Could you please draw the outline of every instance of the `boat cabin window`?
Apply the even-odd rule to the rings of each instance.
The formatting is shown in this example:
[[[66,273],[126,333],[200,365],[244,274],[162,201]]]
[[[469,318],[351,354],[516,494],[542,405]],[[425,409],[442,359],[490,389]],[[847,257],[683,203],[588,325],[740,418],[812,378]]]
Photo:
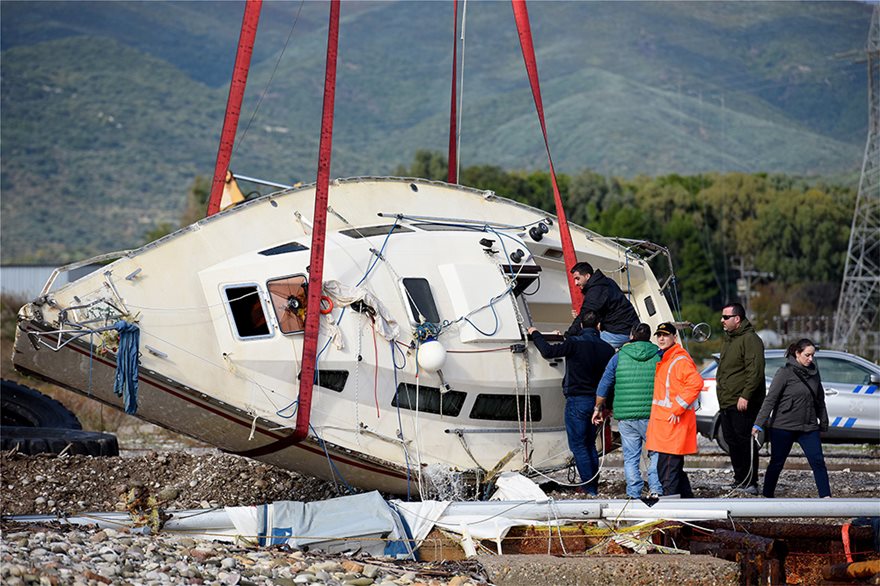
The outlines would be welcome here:
[[[470,419],[477,419],[497,421],[516,421],[524,418],[527,412],[531,421],[541,421],[542,414],[541,409],[540,397],[533,395],[528,396],[528,412],[526,410],[525,396],[488,394],[479,394],[470,413]]]
[[[307,302],[308,287],[306,275],[296,275],[267,281],[267,287],[280,329],[285,334],[304,331]]]
[[[371,226],[355,228],[344,230],[340,230],[339,233],[355,239],[377,236],[385,236],[392,232],[393,227],[393,233],[410,233],[415,231],[403,225],[386,224],[388,225]]]
[[[328,370],[320,369],[315,371],[315,383],[319,386],[338,392],[342,392],[348,379],[349,373],[347,370]]]
[[[417,388],[415,384],[405,383],[400,383],[391,406],[409,410],[416,410],[423,413],[429,413],[455,417],[459,414],[466,398],[466,393],[452,390],[442,393],[438,388],[422,386]]]
[[[268,337],[272,335],[267,319],[258,287],[254,285],[245,285],[229,286],[224,289],[229,311],[239,338],[246,339]]]
[[[652,316],[657,313],[655,305],[651,296],[646,296],[644,303],[649,316]]]
[[[440,319],[432,293],[427,279],[421,278],[403,278],[402,282],[404,293],[408,301],[412,323],[417,324],[428,322],[431,323],[439,323]]]
[[[272,256],[294,252],[308,250],[307,247],[297,242],[290,242],[260,251],[259,254],[265,256]]]

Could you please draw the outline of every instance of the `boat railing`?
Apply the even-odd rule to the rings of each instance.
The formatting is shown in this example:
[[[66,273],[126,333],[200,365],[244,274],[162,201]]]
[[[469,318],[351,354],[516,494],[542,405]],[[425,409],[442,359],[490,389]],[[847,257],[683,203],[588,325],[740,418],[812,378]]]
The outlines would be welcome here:
[[[56,280],[61,274],[69,272],[78,268],[92,264],[96,264],[105,262],[109,260],[120,258],[132,252],[132,249],[106,253],[59,267],[54,270],[41,290],[40,297],[46,296],[51,290]]]

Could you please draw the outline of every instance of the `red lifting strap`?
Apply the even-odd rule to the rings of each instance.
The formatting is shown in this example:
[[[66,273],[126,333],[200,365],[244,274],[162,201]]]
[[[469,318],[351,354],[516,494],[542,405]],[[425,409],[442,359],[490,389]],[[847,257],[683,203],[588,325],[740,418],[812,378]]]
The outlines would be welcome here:
[[[582,302],[582,292],[574,283],[570,270],[577,261],[558,185],[549,145],[539,83],[537,66],[526,4],[525,0],[511,0],[523,55],[542,131],[548,158],[557,216],[565,263],[573,309],[579,310]]]
[[[218,151],[210,196],[206,215],[211,216],[219,211],[227,171],[230,161],[235,139],[254,44],[261,8],[262,0],[247,0],[241,28],[240,37],[227,104],[226,113],[222,129],[220,145]]]
[[[322,288],[330,172],[338,48],[340,4],[339,0],[332,0],[330,6],[330,18],[327,51],[323,108],[313,225],[312,242],[309,270],[310,285],[308,292],[306,317],[296,427],[293,434],[293,441],[298,443],[308,435],[312,394],[317,354]]]
[[[448,183],[454,184],[458,183],[457,172],[457,54],[458,36],[457,32],[458,12],[458,0],[453,0],[454,8],[454,24],[453,47],[452,73],[449,140],[448,153]]]
[[[310,415],[317,354],[317,347],[321,310],[324,256],[331,159],[338,47],[340,0],[331,0],[321,132],[319,146],[319,154],[310,261],[308,293],[300,377],[296,427],[293,433],[277,441],[252,449],[234,453],[252,458],[266,455],[298,443],[307,437],[310,426]]]

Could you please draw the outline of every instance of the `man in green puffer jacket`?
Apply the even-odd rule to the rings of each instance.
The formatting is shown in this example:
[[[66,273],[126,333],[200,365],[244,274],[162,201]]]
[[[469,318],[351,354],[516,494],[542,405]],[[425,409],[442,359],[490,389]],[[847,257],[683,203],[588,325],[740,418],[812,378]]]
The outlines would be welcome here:
[[[658,346],[650,342],[651,329],[648,324],[641,323],[634,326],[630,333],[630,339],[609,362],[597,390],[597,400],[593,418],[594,425],[601,423],[606,417],[605,405],[613,387],[613,417],[618,420],[618,429],[621,437],[627,497],[640,498],[644,483],[640,469],[640,463],[651,411],[656,366],[660,359]],[[649,456],[648,475],[649,492],[655,495],[662,495],[662,485],[657,472],[657,454],[650,452]]]
[[[734,302],[722,310],[721,321],[725,334],[716,375],[716,387],[722,434],[727,444],[734,473],[733,488],[757,496],[758,464],[758,445],[752,441],[751,431],[766,394],[764,346],[745,314],[744,306]]]

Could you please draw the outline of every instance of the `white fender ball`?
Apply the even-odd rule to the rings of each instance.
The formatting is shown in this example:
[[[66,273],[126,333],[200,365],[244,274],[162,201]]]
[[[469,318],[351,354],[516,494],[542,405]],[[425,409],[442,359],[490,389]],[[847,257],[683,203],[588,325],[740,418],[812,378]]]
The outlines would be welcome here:
[[[418,363],[420,368],[425,370],[434,371],[440,370],[445,362],[447,353],[443,344],[436,340],[430,340],[421,344],[418,351]]]

